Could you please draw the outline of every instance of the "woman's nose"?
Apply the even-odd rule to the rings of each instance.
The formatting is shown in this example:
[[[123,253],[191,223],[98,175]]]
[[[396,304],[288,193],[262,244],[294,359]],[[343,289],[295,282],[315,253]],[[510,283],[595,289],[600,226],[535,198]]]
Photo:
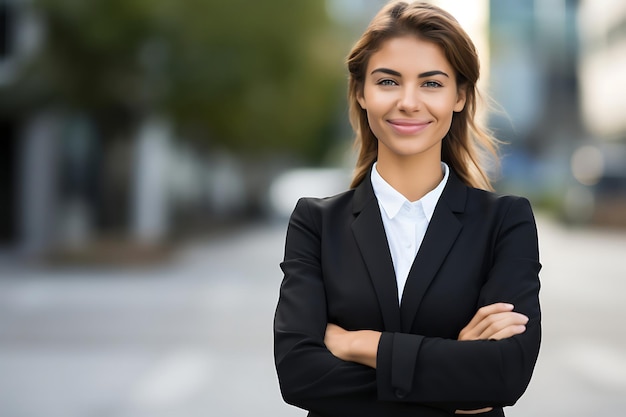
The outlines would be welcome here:
[[[403,111],[410,112],[418,111],[421,106],[421,102],[418,94],[414,88],[404,88],[398,103],[398,108]]]

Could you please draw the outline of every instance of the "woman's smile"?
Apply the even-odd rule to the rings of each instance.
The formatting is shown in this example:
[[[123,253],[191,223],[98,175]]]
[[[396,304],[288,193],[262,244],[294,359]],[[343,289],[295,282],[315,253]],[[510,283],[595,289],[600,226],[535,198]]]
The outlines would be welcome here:
[[[400,119],[392,119],[386,121],[396,133],[400,135],[414,135],[419,133],[426,129],[430,125],[431,121],[423,121]]]

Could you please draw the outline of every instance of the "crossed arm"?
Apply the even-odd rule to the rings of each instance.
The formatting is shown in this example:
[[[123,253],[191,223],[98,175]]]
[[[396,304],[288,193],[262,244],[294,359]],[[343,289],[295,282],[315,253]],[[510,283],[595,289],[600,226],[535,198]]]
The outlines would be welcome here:
[[[322,231],[319,208],[312,209],[304,200],[293,213],[287,237],[285,259],[281,266],[285,274],[275,318],[275,359],[282,394],[286,402],[319,414],[336,415],[379,415],[412,416],[421,411],[428,415],[446,415],[455,411],[460,414],[486,412],[489,408],[512,404],[524,390],[532,372],[540,338],[540,314],[537,296],[539,288],[538,274],[539,269],[536,232],[529,204],[519,200],[507,206],[513,207],[498,229],[497,254],[476,303],[483,306],[454,339],[365,330],[349,332],[336,325],[329,324],[320,252]],[[497,301],[508,301],[527,316],[513,312],[513,306]]]
[[[480,308],[469,323],[459,333],[458,340],[462,341],[473,340],[501,340],[524,332],[529,318],[522,314],[513,311],[514,306],[507,303],[496,303]],[[327,324],[324,342],[331,353],[338,358],[347,361],[355,362],[376,369],[376,361],[381,332],[369,330],[348,331],[334,324]],[[491,407],[475,410],[457,410],[455,414],[477,414],[490,411]]]

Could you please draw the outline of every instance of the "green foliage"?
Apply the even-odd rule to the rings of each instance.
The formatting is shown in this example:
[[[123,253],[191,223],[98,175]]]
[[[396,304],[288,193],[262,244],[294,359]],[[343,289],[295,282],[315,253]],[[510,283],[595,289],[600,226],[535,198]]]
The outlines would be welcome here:
[[[345,47],[333,35],[325,13],[323,1],[255,0],[39,0],[39,5],[47,21],[48,43],[42,66],[57,96],[73,105],[97,111],[113,107],[138,115],[153,111],[167,113],[183,133],[192,138],[239,150],[254,150],[285,148],[314,154],[326,138],[319,137],[333,123],[344,88],[342,63]]]

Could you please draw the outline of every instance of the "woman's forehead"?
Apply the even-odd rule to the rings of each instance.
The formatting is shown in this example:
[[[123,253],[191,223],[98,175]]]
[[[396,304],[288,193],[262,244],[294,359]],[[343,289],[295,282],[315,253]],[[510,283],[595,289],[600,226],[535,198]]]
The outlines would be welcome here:
[[[380,66],[402,72],[412,73],[411,72],[421,73],[429,71],[438,70],[448,73],[453,72],[453,68],[447,59],[441,46],[433,42],[425,40],[415,36],[403,36],[388,39],[382,42],[378,50],[371,55],[366,70],[368,74]]]

